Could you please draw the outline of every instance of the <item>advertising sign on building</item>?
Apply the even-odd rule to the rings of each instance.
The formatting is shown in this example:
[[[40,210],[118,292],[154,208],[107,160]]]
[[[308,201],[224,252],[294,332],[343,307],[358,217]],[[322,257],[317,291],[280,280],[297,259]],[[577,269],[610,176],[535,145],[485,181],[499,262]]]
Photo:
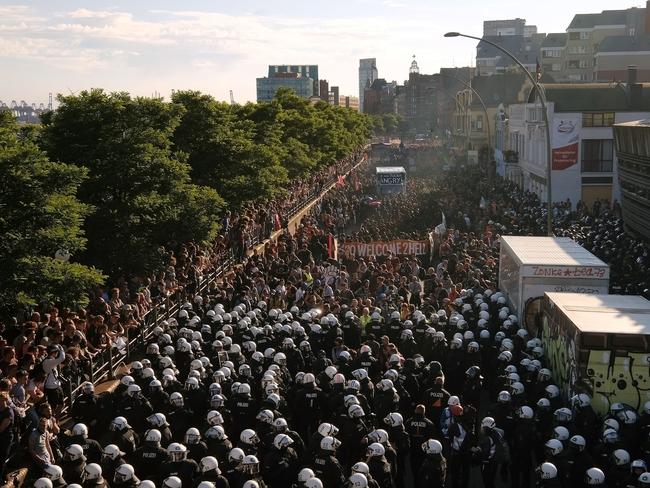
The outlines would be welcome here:
[[[553,120],[551,137],[552,143],[552,170],[565,170],[577,164],[578,160],[579,136],[579,130],[581,122],[578,117],[572,116],[567,117],[558,117]]]
[[[348,257],[384,256],[390,253],[394,255],[426,255],[429,251],[429,240],[391,240],[393,241],[351,242],[345,242],[339,246],[339,252]]]

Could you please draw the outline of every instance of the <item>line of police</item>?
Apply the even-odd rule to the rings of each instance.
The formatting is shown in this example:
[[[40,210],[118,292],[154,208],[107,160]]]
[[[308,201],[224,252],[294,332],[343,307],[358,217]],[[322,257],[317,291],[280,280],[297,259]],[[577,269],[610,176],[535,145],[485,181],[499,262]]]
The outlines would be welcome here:
[[[640,416],[624,405],[613,405],[611,415],[602,423],[589,404],[589,397],[582,393],[563,406],[559,388],[551,382],[551,372],[544,367],[544,352],[538,339],[530,339],[508,310],[500,292],[469,289],[454,302],[449,314],[444,310],[415,313],[404,321],[396,311],[384,318],[376,311],[363,331],[354,312],[342,306],[339,316],[321,314],[319,310],[267,310],[266,303],[239,303],[227,312],[223,305],[198,296],[173,318],[156,329],[142,361],[134,363],[111,395],[96,397],[89,382],[73,405],[74,426],[68,436],[59,440],[63,455],[58,465],[47,466],[33,486],[43,488],[78,484],[86,488],[125,488],[140,487],[191,488],[336,487],[468,487],[473,468],[479,468],[485,488],[492,488],[499,477],[514,487],[529,487],[533,470],[540,486],[650,486],[650,474],[645,473],[649,455],[650,404]],[[384,357],[387,340],[393,340],[399,351]],[[388,336],[382,345],[375,339]]]

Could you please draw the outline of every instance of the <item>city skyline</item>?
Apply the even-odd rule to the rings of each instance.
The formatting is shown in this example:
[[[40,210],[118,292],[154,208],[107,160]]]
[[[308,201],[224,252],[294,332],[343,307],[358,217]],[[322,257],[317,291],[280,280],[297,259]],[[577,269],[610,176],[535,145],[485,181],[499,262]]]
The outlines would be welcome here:
[[[85,1],[37,1],[0,6],[0,61],[4,67],[0,98],[6,103],[12,101],[45,102],[49,92],[66,94],[93,87],[104,88],[109,91],[127,91],[135,95],[150,95],[156,92],[168,98],[172,89],[194,89],[213,94],[218,100],[228,100],[231,89],[237,102],[255,101],[255,79],[271,64],[318,64],[322,78],[340,87],[340,94],[356,95],[358,91],[358,64],[360,58],[376,58],[380,77],[401,82],[408,77],[408,67],[415,53],[422,73],[436,73],[440,67],[465,66],[474,63],[475,42],[461,39],[443,39],[445,30],[457,30],[481,36],[483,20],[521,17],[537,27],[539,32],[564,32],[574,14],[645,5],[631,1],[623,3],[600,0],[575,2],[569,10],[558,0],[549,0],[544,11],[511,0],[487,6],[475,0],[466,0],[451,6],[432,6],[421,0],[404,1],[385,0],[376,4],[367,0],[333,1],[330,8],[316,16],[308,7],[283,0],[264,4],[246,0],[235,5],[217,2],[216,6],[200,0],[186,1],[180,11],[171,0],[134,2],[98,0],[89,8]]]

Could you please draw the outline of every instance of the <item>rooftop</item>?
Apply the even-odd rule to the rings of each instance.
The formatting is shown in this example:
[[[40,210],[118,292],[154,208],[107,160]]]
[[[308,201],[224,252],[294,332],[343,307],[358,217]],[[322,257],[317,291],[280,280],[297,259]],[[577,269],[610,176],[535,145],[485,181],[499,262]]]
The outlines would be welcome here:
[[[593,111],[603,110],[614,111],[650,111],[650,84],[646,83],[639,84],[640,90],[640,100],[632,104],[628,94],[628,89],[625,83],[592,83],[570,84],[556,83],[552,84],[544,83],[543,86],[546,91],[547,99],[555,103],[555,112],[564,112]]]
[[[502,236],[501,238],[508,246],[516,254],[522,265],[548,265],[571,266],[588,266],[607,267],[608,265],[591,253],[569,238],[551,237],[516,236]]]
[[[525,74],[521,73],[508,73],[489,76],[475,76],[471,81],[471,87],[480,94],[486,106],[497,106],[502,103],[505,105],[519,102],[525,98],[527,91],[522,91],[528,82]],[[472,101],[473,104],[481,104],[475,96]]]
[[[549,33],[544,39],[542,43],[542,48],[565,47],[567,42],[568,36],[566,33]]]
[[[580,14],[576,14],[570,24],[567,30],[576,29],[585,29],[592,28],[598,25],[626,25],[627,15],[627,10],[607,10],[600,13]]]
[[[581,332],[598,333],[635,334],[650,335],[650,302],[641,296],[617,295],[597,295],[574,293],[566,293],[546,292],[548,297],[576,326]]]
[[[605,38],[598,47],[598,52],[595,54],[606,52],[638,52],[642,51],[645,52],[650,51],[650,36],[645,35],[636,37],[628,36],[610,36]]]

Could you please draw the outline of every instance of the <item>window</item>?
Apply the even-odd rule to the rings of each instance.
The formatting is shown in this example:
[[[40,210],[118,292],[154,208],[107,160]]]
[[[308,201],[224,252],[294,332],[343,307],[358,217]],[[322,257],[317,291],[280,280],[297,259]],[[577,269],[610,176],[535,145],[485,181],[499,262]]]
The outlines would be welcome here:
[[[580,38],[580,32],[570,32],[569,35],[569,39],[572,40],[579,40]]]
[[[543,57],[550,58],[557,58],[561,57],[561,50],[559,49],[547,49],[543,50]]]
[[[582,113],[582,127],[611,127],[614,123],[615,116],[614,112],[608,112],[604,113]]]
[[[583,40],[588,40],[590,37],[590,32],[580,32],[580,39]]]
[[[577,60],[570,60],[572,61],[568,61],[567,66],[570,69],[578,69],[580,65],[579,61]]]
[[[587,50],[586,46],[582,45],[578,45],[580,46],[573,46],[569,47],[569,54],[586,54]]]
[[[579,61],[579,67],[582,68],[589,68],[591,64],[590,60],[586,59],[584,59]]]
[[[633,27],[629,29],[629,36],[634,37],[635,35],[635,28]]]
[[[613,139],[597,139],[589,140],[587,139],[582,141],[582,172],[612,172],[613,168]]]
[[[561,71],[562,67],[561,63],[554,63],[553,62],[551,71],[556,72]]]

